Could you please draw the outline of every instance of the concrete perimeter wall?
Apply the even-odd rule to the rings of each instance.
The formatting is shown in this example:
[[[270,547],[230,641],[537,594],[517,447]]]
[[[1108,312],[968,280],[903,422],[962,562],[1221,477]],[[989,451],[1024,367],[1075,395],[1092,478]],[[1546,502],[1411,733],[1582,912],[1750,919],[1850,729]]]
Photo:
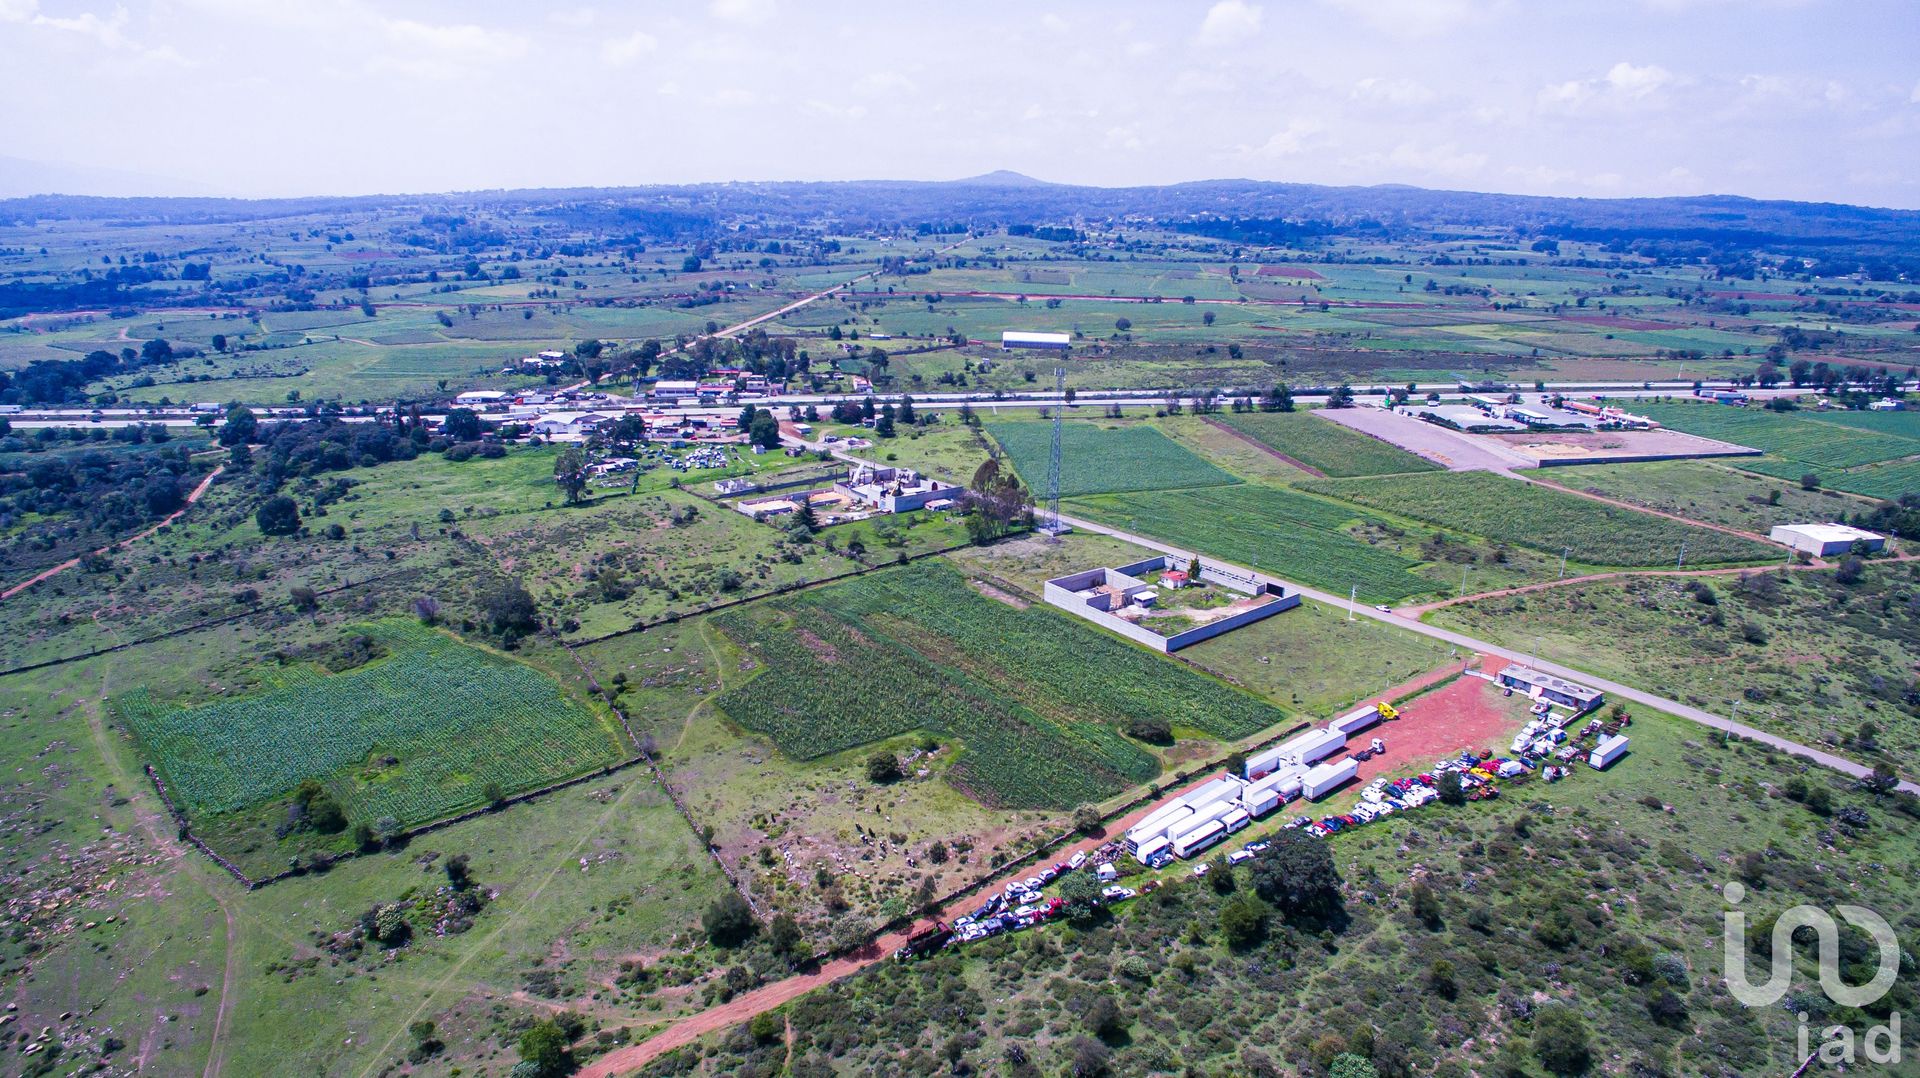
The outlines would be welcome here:
[[[1272,601],[1171,636],[1164,636],[1091,605],[1079,592],[1103,583],[1129,589],[1142,585],[1141,575],[1178,565],[1171,556],[1158,556],[1117,568],[1091,569],[1046,581],[1043,590],[1044,601],[1160,652],[1171,653],[1301,605],[1301,595],[1259,578],[1227,571],[1202,563],[1200,578],[1251,595],[1271,595]]]

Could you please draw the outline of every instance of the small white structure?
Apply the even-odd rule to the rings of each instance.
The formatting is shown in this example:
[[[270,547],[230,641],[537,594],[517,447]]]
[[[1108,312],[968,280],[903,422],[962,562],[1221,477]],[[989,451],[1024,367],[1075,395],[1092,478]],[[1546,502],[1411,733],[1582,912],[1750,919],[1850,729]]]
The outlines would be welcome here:
[[[1070,334],[1063,333],[1013,331],[1002,331],[1002,350],[1031,349],[1069,350],[1071,342]]]
[[[455,404],[471,408],[484,408],[507,403],[512,398],[509,393],[502,391],[469,391],[458,394],[455,398]]]
[[[544,414],[531,427],[532,434],[550,437],[582,436],[594,430],[603,423],[610,421],[610,417],[597,413],[561,413]]]
[[[1815,556],[1847,554],[1856,542],[1864,543],[1868,552],[1879,552],[1886,547],[1885,537],[1876,533],[1836,523],[1812,523],[1776,526],[1769,532],[1769,539]]]
[[[1877,412],[1905,411],[1906,405],[1904,399],[1884,398],[1868,405],[1869,410]]]

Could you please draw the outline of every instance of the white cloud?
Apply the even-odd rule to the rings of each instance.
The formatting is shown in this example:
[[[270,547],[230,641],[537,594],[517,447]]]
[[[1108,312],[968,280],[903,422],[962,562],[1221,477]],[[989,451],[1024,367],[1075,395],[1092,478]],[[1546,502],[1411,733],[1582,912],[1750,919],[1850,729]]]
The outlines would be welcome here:
[[[1314,118],[1295,118],[1283,129],[1273,134],[1263,145],[1249,149],[1250,156],[1270,159],[1298,154],[1304,149],[1309,141],[1324,130],[1324,124]]]
[[[1237,42],[1257,32],[1262,24],[1264,13],[1261,6],[1241,0],[1220,0],[1210,7],[1197,33],[1197,40],[1204,45],[1223,45]]]
[[[403,46],[474,59],[512,59],[525,54],[527,47],[526,40],[515,35],[470,24],[430,24],[407,19],[391,19],[384,22],[384,29],[389,39]]]
[[[1062,34],[1070,29],[1070,25],[1067,20],[1055,13],[1049,12],[1040,17],[1040,25],[1049,31]]]
[[[1142,149],[1144,144],[1134,126],[1115,126],[1108,129],[1105,135],[1105,147],[1110,150],[1136,151]]]
[[[572,29],[584,29],[591,26],[597,21],[598,13],[593,7],[580,7],[555,11],[548,15],[549,21],[558,25]]]
[[[1422,104],[1431,101],[1435,96],[1433,91],[1421,83],[1408,79],[1384,79],[1368,76],[1355,84],[1352,94],[1353,98],[1402,105]]]
[[[636,31],[630,35],[606,41],[602,46],[601,52],[603,61],[611,66],[625,66],[656,50],[659,42],[653,36],[642,31]]]
[[[712,0],[709,9],[714,18],[744,26],[755,26],[764,24],[776,14],[774,0]]]
[[[37,0],[0,0],[0,22],[21,23],[32,19],[38,8]]]
[[[1623,61],[1615,64],[1608,72],[1604,79],[1611,88],[1632,97],[1643,98],[1653,94],[1673,81],[1672,73],[1657,65],[1639,66]]]
[[[1408,141],[1398,144],[1389,153],[1363,155],[1359,160],[1371,164],[1386,164],[1401,172],[1453,178],[1462,178],[1480,173],[1488,163],[1488,155],[1476,151],[1464,150],[1453,143],[1427,144]]]
[[[1917,81],[1909,96],[1909,103],[1920,104],[1920,82]]]

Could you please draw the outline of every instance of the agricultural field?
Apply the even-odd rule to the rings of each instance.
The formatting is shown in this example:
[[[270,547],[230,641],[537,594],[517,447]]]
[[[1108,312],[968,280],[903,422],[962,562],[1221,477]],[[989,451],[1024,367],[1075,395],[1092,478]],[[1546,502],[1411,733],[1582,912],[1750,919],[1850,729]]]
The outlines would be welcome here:
[[[1657,577],[1595,582],[1527,594],[1484,599],[1427,614],[1431,623],[1541,656],[1724,714],[1733,713],[1743,722],[1870,763],[1885,758],[1909,776],[1920,772],[1920,726],[1913,713],[1920,691],[1911,660],[1920,650],[1920,622],[1913,616],[1920,599],[1920,577],[1909,563],[1870,563],[1859,584],[1842,584],[1833,570],[1767,571],[1700,578]]]
[[[304,780],[317,780],[340,806],[348,823],[373,823],[386,817],[407,828],[507,795],[625,759],[632,751],[612,721],[570,698],[552,679],[529,666],[458,641],[449,634],[401,620],[356,627],[346,636],[361,664],[335,673],[315,664],[289,662],[272,674],[269,690],[198,706],[172,707],[140,688],[116,695],[113,706],[191,820],[249,813],[284,799]]]
[[[1357,586],[1360,599],[1369,603],[1396,602],[1434,590],[1435,585],[1412,574],[1419,561],[1357,539],[1347,529],[1369,516],[1339,504],[1275,487],[1245,485],[1230,487],[1075,499],[1062,510],[1137,534],[1143,534],[1280,577],[1337,592]]]
[[[951,566],[926,562],[715,616],[712,622],[765,671],[721,696],[716,706],[740,725],[770,737],[787,755],[808,760],[920,730],[953,737],[961,748],[949,780],[989,805],[1057,808],[1097,802],[1154,777],[1160,767],[1152,752],[1122,734],[1134,722],[1159,720],[1188,735],[1234,740],[1286,721],[1284,711],[1041,606],[1021,609],[982,596]]]
[[[908,468],[945,481],[964,485],[976,469],[990,457],[988,442],[977,429],[959,423],[956,413],[943,411],[940,422],[924,427],[901,427],[896,438],[875,440],[871,430],[862,427],[815,423],[814,439],[830,434],[842,437],[858,437],[876,441],[872,447],[858,450],[857,455],[885,464]]]
[[[1848,469],[1920,455],[1920,437],[1911,436],[1912,423],[1897,415],[1878,421],[1870,413],[1852,421],[1805,410],[1783,413],[1753,407],[1741,408],[1709,403],[1681,402],[1648,402],[1637,410],[1683,431],[1761,449],[1789,464],[1776,466],[1767,473],[1798,479],[1794,470],[1815,472],[1825,478]],[[1738,460],[1739,467],[1764,466],[1762,461]]]
[[[1315,481],[1301,484],[1304,489],[1396,515],[1552,554],[1565,549],[1573,560],[1599,566],[1660,566],[1677,564],[1683,544],[1687,564],[1769,561],[1781,556],[1781,549],[1766,543],[1599,503],[1570,493],[1535,486],[1489,473],[1469,472]]]
[[[1797,482],[1786,482],[1719,464],[1685,460],[1622,464],[1603,464],[1553,468],[1530,473],[1532,478],[1695,520],[1765,536],[1774,525],[1792,522],[1823,521],[1859,511],[1867,504],[1830,491],[1803,491]]]
[[[1389,443],[1325,420],[1311,411],[1285,413],[1229,413],[1213,419],[1289,458],[1328,477],[1353,477],[1436,470],[1438,466]]]
[[[1607,773],[1578,772],[1563,783],[1506,783],[1501,799],[1454,810],[1432,807],[1329,838],[1342,901],[1327,917],[1291,912],[1260,890],[1249,867],[1213,866],[1232,886],[1173,870],[1160,889],[1061,927],[986,940],[913,964],[884,963],[787,1004],[774,1013],[789,1037],[756,1038],[741,1024],[648,1064],[644,1078],[727,1075],[792,1068],[861,1076],[947,1068],[990,1070],[1013,1053],[1040,1074],[1068,1073],[1095,1060],[1110,1073],[1321,1074],[1338,1053],[1354,1053],[1388,1074],[1553,1073],[1537,1061],[1557,1009],[1576,1015],[1584,1070],[1711,1076],[1791,1072],[1799,1063],[1795,1016],[1783,1007],[1741,1008],[1724,993],[1720,944],[1726,882],[1745,879],[1752,924],[1794,904],[1862,903],[1886,917],[1904,939],[1920,928],[1920,896],[1900,868],[1918,853],[1910,814],[1759,745],[1705,739],[1694,726],[1647,710],[1635,710],[1632,753]],[[1250,913],[1251,938],[1231,938],[1228,928]],[[1806,951],[1796,973],[1812,983],[1814,958]],[[1809,809],[1813,789],[1830,802],[1823,815]],[[1901,985],[1890,1002],[1906,1008],[1912,986]]]
[[[1074,419],[1063,424],[1062,497],[1118,492],[1172,489],[1231,484],[1237,479],[1146,425]],[[1011,459],[1016,471],[1031,490],[1046,490],[1052,426],[1046,422],[991,420],[986,429]]]

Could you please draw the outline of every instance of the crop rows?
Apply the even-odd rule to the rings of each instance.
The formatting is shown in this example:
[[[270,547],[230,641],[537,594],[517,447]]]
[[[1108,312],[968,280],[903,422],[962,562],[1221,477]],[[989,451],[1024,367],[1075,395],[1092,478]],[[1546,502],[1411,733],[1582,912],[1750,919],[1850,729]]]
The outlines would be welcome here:
[[[1018,807],[1062,807],[1101,800],[1157,774],[1155,757],[1120,733],[1130,720],[1150,717],[1219,737],[1237,738],[1285,721],[1286,713],[1269,704],[1041,606],[1020,611],[982,597],[948,564],[927,562],[720,614],[713,623],[754,654],[764,672],[720,697],[717,705],[734,721],[769,736],[791,757],[815,758],[920,729],[954,737],[963,749],[951,780],[988,804]]]
[[[1851,472],[1829,474],[1822,477],[1822,485],[1838,490],[1892,500],[1907,494],[1920,492],[1920,461],[1902,461]]]
[[[1342,593],[1357,586],[1359,597],[1370,603],[1395,602],[1433,589],[1434,585],[1411,574],[1419,563],[1357,539],[1344,529],[1362,514],[1343,506],[1278,488],[1246,485],[1233,487],[1076,500],[1068,509],[1110,525],[1153,537],[1293,581]]]
[[[1668,425],[1690,433],[1744,445],[1822,469],[1840,470],[1920,454],[1920,440],[1867,428],[1865,421],[1828,422],[1823,418],[1757,409],[1693,403],[1651,403],[1635,408]]]
[[[1555,554],[1565,549],[1573,559],[1595,565],[1655,566],[1676,564],[1683,543],[1688,564],[1772,560],[1778,550],[1761,542],[1605,504],[1583,497],[1487,473],[1476,472],[1411,475],[1361,480],[1320,480],[1302,484],[1302,488],[1458,531]]]
[[[411,623],[389,622],[363,628],[391,653],[353,671],[327,676],[288,672],[263,693],[192,708],[163,708],[142,688],[117,698],[116,707],[189,814],[215,814],[249,809],[285,795],[306,778],[320,780],[356,822],[391,816],[405,826],[423,823],[480,802],[489,783],[511,793],[616,761],[625,755],[619,739],[604,723],[534,668],[461,644],[450,636]]]
[[[1184,488],[1235,483],[1234,477],[1148,426],[1110,427],[1078,420],[1065,423],[1062,430],[1063,456],[1060,493],[1067,497],[1097,493]],[[1051,445],[1051,425],[1046,423],[1013,421],[988,423],[988,430],[1012,460],[1018,475],[1033,489],[1044,493]]]
[[[1335,478],[1436,470],[1437,466],[1396,446],[1352,430],[1311,412],[1226,414],[1219,421],[1278,452]]]

